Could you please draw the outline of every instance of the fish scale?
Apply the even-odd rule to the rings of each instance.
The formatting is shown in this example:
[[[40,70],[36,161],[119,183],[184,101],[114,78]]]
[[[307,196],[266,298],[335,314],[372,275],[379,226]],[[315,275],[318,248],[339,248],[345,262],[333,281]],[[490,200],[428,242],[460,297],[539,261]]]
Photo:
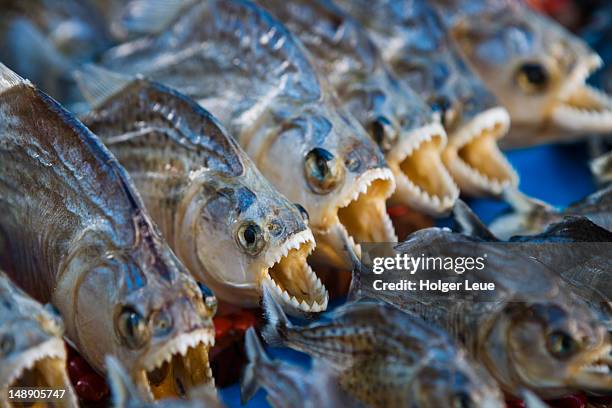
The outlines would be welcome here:
[[[414,315],[407,314],[389,305],[369,301],[348,303],[331,313],[326,322],[317,322],[304,326],[298,326],[290,323],[266,290],[264,294],[264,308],[268,322],[263,331],[264,338],[271,345],[284,345],[311,355],[315,365],[320,361],[329,366],[334,372],[342,388],[352,396],[369,406],[378,407],[403,407],[410,406],[427,407],[454,406],[459,395],[475,406],[492,407],[502,407],[501,395],[492,383],[474,369],[443,331]],[[464,381],[456,381],[459,376]]]
[[[487,244],[478,237],[472,237],[438,228],[427,228],[411,234],[406,241],[394,247],[398,255],[422,254],[427,257],[457,258],[482,253],[487,254],[483,269],[473,269],[461,276],[440,266],[417,271],[418,280],[441,281],[480,283],[495,283],[494,291],[472,290],[448,290],[375,290],[372,283],[381,277],[364,266],[356,270],[351,296],[355,298],[375,298],[389,303],[408,313],[413,313],[443,328],[465,347],[472,357],[483,364],[505,392],[521,397],[521,387],[528,387],[544,398],[557,397],[569,392],[591,388],[605,390],[612,388],[612,377],[607,373],[596,374],[590,367],[610,363],[607,351],[610,344],[607,329],[587,305],[577,299],[560,278],[553,273],[544,262],[533,258],[533,254],[499,244]],[[394,282],[406,279],[405,272],[400,269],[385,270],[384,281]]]
[[[154,355],[165,357],[164,350],[177,349],[184,336],[189,335],[194,346],[206,353],[213,340],[212,309],[203,303],[203,296],[184,266],[178,262],[152,222],[125,171],[94,134],[55,101],[0,63],[0,116],[12,118],[0,121],[0,197],[0,229],[7,247],[0,259],[20,286],[44,302],[52,302],[62,314],[66,328],[66,335],[88,361],[99,371],[104,372],[104,354],[113,354],[120,357],[144,394],[151,396],[145,366]],[[160,331],[155,321],[164,314],[172,324]],[[6,179],[11,179],[10,188],[6,188]]]

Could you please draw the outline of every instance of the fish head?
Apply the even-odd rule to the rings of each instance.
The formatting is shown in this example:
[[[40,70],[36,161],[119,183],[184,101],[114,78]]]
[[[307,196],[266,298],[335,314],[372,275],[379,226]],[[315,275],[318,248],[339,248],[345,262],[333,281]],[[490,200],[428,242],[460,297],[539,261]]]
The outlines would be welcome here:
[[[353,85],[351,91],[341,97],[348,111],[355,112],[356,117],[383,152],[396,180],[397,190],[391,201],[409,206],[434,215],[440,215],[447,212],[458,196],[459,192],[443,164],[441,160],[441,154],[447,143],[446,133],[442,125],[422,99],[411,89],[401,84],[384,69],[372,75],[359,86]],[[364,117],[357,117],[361,112]]]
[[[610,372],[610,353],[611,347],[609,335],[605,327],[597,321],[582,303],[573,303],[570,307],[567,302],[549,303],[521,303],[511,306],[507,311],[511,320],[506,330],[509,368],[520,388],[531,388],[543,397],[556,397],[573,390],[583,390],[595,392],[609,392],[612,388],[612,376]]]
[[[601,58],[582,41],[554,22],[518,4],[512,4],[500,9],[494,8],[473,18],[460,19],[452,30],[453,36],[469,62],[510,113],[513,124],[510,144],[524,144],[575,137],[581,133],[609,133],[612,128],[612,99],[602,92],[586,84],[587,77],[602,64]]]
[[[421,368],[410,390],[411,397],[415,402],[415,407],[424,408],[442,407],[473,408],[477,407],[496,408],[501,408],[505,406],[501,393],[492,382],[476,372],[461,354],[451,356],[431,359],[425,366]]]
[[[60,388],[68,390],[67,397],[74,401],[74,397],[66,371],[66,353],[62,336],[64,332],[64,328],[61,318],[55,309],[49,305],[44,307],[34,300],[30,298],[8,281],[7,277],[0,272],[0,403],[5,402],[8,406],[8,401],[4,401],[3,391],[4,387],[39,387]]]
[[[216,299],[204,285],[199,286],[161,238],[157,229],[143,212],[134,216],[135,238],[129,245],[116,245],[104,234],[90,232],[79,241],[78,250],[68,256],[68,263],[62,271],[66,277],[78,274],[74,301],[54,295],[54,301],[61,311],[71,307],[75,310],[66,321],[66,327],[77,347],[97,370],[104,371],[104,355],[113,354],[123,363],[133,380],[146,398],[156,399],[168,396],[181,396],[197,386],[214,382],[207,354],[214,343],[214,328],[212,319],[216,311]],[[59,286],[72,285],[67,278]]]
[[[256,306],[261,298],[264,281],[270,284],[286,312],[317,312],[326,309],[328,297],[327,291],[307,262],[307,258],[315,247],[315,241],[308,224],[308,214],[302,206],[289,201],[267,182],[254,166],[244,166],[244,171],[239,177],[215,176],[197,184],[202,187],[190,202],[184,221],[188,226],[180,231],[193,230],[195,248],[178,252],[187,262],[191,270],[205,270],[204,281],[219,298],[238,304]],[[228,259],[232,259],[232,267],[228,268]]]
[[[440,18],[426,1],[407,1],[385,5],[385,12],[370,24],[377,34],[383,55],[400,80],[416,91],[438,115],[448,134],[448,145],[443,154],[445,164],[462,191],[475,196],[489,195],[498,196],[506,185],[516,186],[519,182],[516,173],[497,145],[498,141],[507,135],[510,125],[510,116],[478,76],[466,66]],[[393,28],[389,28],[387,21],[394,21]]]
[[[432,109],[437,112],[449,135],[449,141],[442,158],[461,189],[467,193],[476,196],[488,195],[499,196],[505,188],[518,185],[518,176],[497,145],[498,141],[505,137],[510,127],[510,117],[506,109],[500,106],[492,93],[487,90],[481,80],[465,66],[450,47],[445,56],[441,57],[436,72],[439,77],[432,79],[428,101]]]
[[[330,100],[322,99],[302,107],[290,117],[283,118],[274,142],[266,152],[276,163],[268,168],[263,160],[258,161],[264,173],[277,185],[286,186],[284,193],[293,201],[302,205],[310,214],[310,226],[318,243],[312,260],[341,268],[351,268],[352,263],[346,251],[360,251],[358,242],[395,242],[397,238],[389,217],[386,212],[385,201],[394,192],[395,184],[392,172],[386,165],[384,156],[353,117],[332,105]],[[280,167],[278,161],[287,163]],[[277,169],[283,168],[282,175]]]

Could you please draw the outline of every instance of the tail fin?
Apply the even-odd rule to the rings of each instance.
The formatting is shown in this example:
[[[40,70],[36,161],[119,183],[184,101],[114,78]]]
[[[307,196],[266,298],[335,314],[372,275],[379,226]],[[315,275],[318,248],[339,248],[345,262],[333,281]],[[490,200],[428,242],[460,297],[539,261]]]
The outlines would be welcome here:
[[[269,345],[281,345],[285,343],[287,336],[287,332],[292,326],[279,303],[274,298],[271,289],[264,282],[263,289],[263,307],[267,322],[262,332],[264,338]]]
[[[465,202],[458,198],[453,209],[453,216],[460,229],[463,234],[482,239],[485,241],[498,241],[497,238],[469,207]]]
[[[270,362],[270,361],[264,350],[262,345],[257,336],[255,331],[252,327],[247,330],[245,337],[245,346],[248,362],[243,371],[240,383],[241,399],[241,404],[244,404],[252,398],[258,390],[260,386],[257,379],[256,370],[259,364]]]
[[[89,105],[93,108],[97,108],[112,96],[119,92],[137,78],[125,75],[114,72],[93,64],[85,64],[78,69],[73,74],[79,89]]]
[[[21,84],[30,84],[30,82],[22,78],[17,74],[10,69],[5,65],[0,62],[0,93],[1,93]]]

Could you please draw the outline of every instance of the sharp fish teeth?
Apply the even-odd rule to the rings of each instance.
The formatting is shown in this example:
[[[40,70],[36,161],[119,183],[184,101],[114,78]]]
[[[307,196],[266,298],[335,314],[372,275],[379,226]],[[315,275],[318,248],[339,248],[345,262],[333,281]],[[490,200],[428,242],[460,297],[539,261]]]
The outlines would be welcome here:
[[[148,356],[147,360],[144,364],[144,368],[147,372],[159,367],[165,362],[170,362],[173,356],[178,354],[184,357],[190,348],[194,348],[200,344],[209,347],[214,346],[214,333],[212,328],[210,329],[202,329],[192,332],[179,335],[153,354],[153,356]]]
[[[594,364],[592,365],[586,366],[586,371],[603,374],[607,374],[610,373],[610,368],[608,365],[600,364]]]

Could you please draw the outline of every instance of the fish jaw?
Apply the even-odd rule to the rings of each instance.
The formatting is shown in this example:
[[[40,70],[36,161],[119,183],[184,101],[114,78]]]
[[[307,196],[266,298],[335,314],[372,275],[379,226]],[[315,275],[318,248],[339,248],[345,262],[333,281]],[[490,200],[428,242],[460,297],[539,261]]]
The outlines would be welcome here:
[[[572,74],[561,88],[552,108],[551,119],[554,126],[576,135],[586,133],[607,134],[612,133],[612,96],[591,86],[586,83],[589,76],[603,65],[601,58],[596,54],[592,54],[591,57],[575,68]]]
[[[294,315],[300,315],[306,313],[314,313],[326,310],[328,302],[328,291],[307,262],[306,258],[315,248],[314,238],[310,230],[306,230],[292,236],[280,247],[268,252],[265,258],[266,266],[261,272],[261,280],[260,287],[263,294],[263,285],[268,285],[272,294],[287,313]]]
[[[314,261],[345,270],[351,270],[353,265],[351,253],[360,256],[361,252],[360,242],[398,242],[391,220],[386,211],[386,200],[395,192],[395,181],[392,171],[386,167],[378,167],[367,170],[351,183],[347,183],[347,187],[341,193],[331,213],[326,218],[326,228],[312,227],[317,241],[317,247],[314,253]]]
[[[205,384],[214,385],[214,380],[209,363],[208,353],[213,346],[215,338],[214,329],[211,327],[198,329],[188,333],[182,333],[155,350],[145,354],[142,358],[138,368],[132,372],[132,377],[135,383],[145,396],[152,400],[170,397],[184,396],[191,390]]]
[[[1,378],[6,379],[0,386],[0,402],[2,406],[11,407],[12,405],[8,399],[8,387],[40,387],[65,390],[65,395],[58,406],[65,407],[78,407],[77,400],[66,371],[66,351],[63,341],[59,338],[51,338],[35,347],[31,348],[17,356],[17,361],[10,363],[3,362],[0,370]]]
[[[570,379],[570,386],[590,392],[597,393],[602,393],[609,395],[612,391],[612,345],[609,344],[598,351],[594,353],[590,362],[580,366],[577,373]]]
[[[497,145],[497,141],[506,135],[510,127],[510,116],[504,108],[496,107],[487,110],[479,114],[452,134],[443,155],[444,162],[462,191],[473,196],[499,196],[507,187],[516,187],[518,183],[518,175],[501,151]]]
[[[447,144],[447,135],[441,124],[435,123],[430,124],[414,130],[399,140],[392,150],[386,156],[388,164],[394,174],[397,186],[395,193],[389,200],[393,203],[402,204],[434,216],[441,216],[446,214],[450,211],[459,195],[459,190],[443,163],[441,156],[443,151]]]

